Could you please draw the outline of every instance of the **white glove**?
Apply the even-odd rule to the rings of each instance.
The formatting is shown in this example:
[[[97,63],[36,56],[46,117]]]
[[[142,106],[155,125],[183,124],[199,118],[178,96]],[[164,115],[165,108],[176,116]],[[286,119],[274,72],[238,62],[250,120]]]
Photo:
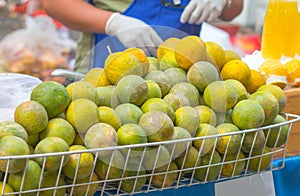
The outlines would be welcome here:
[[[209,22],[217,18],[221,13],[225,5],[225,1],[223,0],[191,0],[187,6],[185,8],[181,16],[180,21],[182,23],[196,24],[198,25],[205,21]]]
[[[131,17],[126,16],[118,13],[113,13],[107,22],[105,31],[107,35],[116,36],[123,45],[128,48],[131,47],[137,47],[142,48],[147,55],[156,55],[156,48],[163,42],[159,35],[148,25],[142,21],[138,19]]]

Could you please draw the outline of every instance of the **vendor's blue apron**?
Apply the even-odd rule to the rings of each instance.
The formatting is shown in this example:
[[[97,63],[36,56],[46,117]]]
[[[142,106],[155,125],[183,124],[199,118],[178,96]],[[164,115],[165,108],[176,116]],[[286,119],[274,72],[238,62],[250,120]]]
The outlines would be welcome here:
[[[128,16],[134,17],[142,20],[151,26],[160,36],[164,40],[171,37],[183,38],[187,35],[195,35],[199,36],[201,28],[201,25],[194,25],[184,24],[180,23],[180,17],[184,7],[188,4],[189,0],[181,0],[181,3],[178,5],[174,5],[173,0],[134,0],[130,6],[121,14]],[[108,36],[105,34],[95,34],[92,43],[91,51],[90,68],[95,67],[104,67],[105,60],[109,53],[107,46],[109,46],[111,52],[123,51],[125,48],[118,40],[117,38],[112,36]],[[93,4],[92,0],[88,0],[89,3]]]

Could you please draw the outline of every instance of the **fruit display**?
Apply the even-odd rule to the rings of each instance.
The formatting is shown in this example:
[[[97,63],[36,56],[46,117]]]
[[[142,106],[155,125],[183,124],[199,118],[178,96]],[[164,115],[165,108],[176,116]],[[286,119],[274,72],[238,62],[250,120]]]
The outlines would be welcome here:
[[[157,57],[148,57],[140,48],[130,48],[123,51],[112,53],[107,57],[104,68],[92,68],[81,81],[76,81],[66,86],[54,81],[46,81],[36,86],[31,93],[30,99],[16,107],[14,121],[0,122],[0,169],[4,176],[1,186],[6,188],[3,191],[36,195],[37,191],[41,195],[81,195],[85,193],[92,195],[98,190],[116,195],[141,192],[175,186],[183,180],[189,178],[188,186],[199,181],[203,183],[253,174],[277,167],[272,164],[273,154],[282,152],[285,148],[293,118],[297,115],[281,113],[286,103],[286,98],[282,89],[275,85],[250,78],[258,78],[257,74],[232,51],[225,51],[217,43],[204,41],[195,36],[188,36],[181,39],[169,38],[157,48]]]

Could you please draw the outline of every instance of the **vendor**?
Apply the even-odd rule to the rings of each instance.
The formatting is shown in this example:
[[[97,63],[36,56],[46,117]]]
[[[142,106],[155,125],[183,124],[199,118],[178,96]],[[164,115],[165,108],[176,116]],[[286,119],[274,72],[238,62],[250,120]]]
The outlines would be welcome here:
[[[43,0],[43,6],[49,15],[57,19],[69,27],[83,32],[78,43],[75,71],[86,72],[89,68],[84,61],[90,56],[91,46],[95,46],[99,42],[104,39],[106,35],[112,36],[116,39],[103,44],[99,44],[101,48],[95,48],[95,54],[97,62],[93,62],[92,66],[96,66],[103,67],[104,61],[108,53],[107,49],[103,48],[107,44],[111,47],[113,52],[120,51],[121,47],[114,47],[117,41],[126,48],[133,47],[141,47],[149,55],[156,56],[156,47],[160,45],[165,39],[176,34],[183,32],[189,35],[199,35],[201,28],[201,23],[205,21],[209,22],[219,18],[225,21],[229,21],[239,15],[243,7],[243,0],[95,0],[88,2],[80,0]],[[172,27],[172,29],[177,29],[179,33],[171,33],[163,27]],[[91,40],[96,32],[95,42]],[[156,29],[154,26],[160,27]],[[184,35],[176,35],[179,37]]]

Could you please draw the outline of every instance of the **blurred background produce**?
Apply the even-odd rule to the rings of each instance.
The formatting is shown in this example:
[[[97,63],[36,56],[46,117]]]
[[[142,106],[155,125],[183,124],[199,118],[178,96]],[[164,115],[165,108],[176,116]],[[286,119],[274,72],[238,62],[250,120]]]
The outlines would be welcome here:
[[[0,1],[0,23],[1,27],[0,34],[0,72],[8,72],[28,74],[37,77],[43,81],[54,80],[65,84],[65,78],[57,77],[51,77],[51,72],[55,69],[60,68],[72,70],[72,62],[75,56],[76,46],[76,40],[78,36],[76,32],[72,33],[64,26],[60,23],[49,17],[34,0],[26,1]]]

